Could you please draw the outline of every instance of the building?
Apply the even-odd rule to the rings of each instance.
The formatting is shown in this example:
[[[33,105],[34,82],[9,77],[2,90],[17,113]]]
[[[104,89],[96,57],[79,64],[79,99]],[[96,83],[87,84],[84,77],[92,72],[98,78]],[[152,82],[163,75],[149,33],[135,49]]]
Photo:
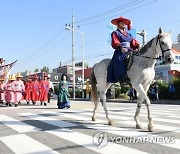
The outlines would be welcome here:
[[[84,71],[84,80],[86,81],[90,79],[91,77],[91,73],[93,68],[92,67],[90,68],[85,68]],[[76,73],[78,75],[82,76],[82,68],[81,70],[77,70]]]
[[[180,33],[177,37],[177,42],[173,44],[173,47],[178,50],[180,50]]]
[[[54,69],[53,70],[51,74],[50,72],[50,77],[53,83],[57,84],[60,81],[62,74],[67,74],[68,77],[69,87],[73,87],[73,67],[70,65],[66,65],[62,66],[61,61],[59,66],[60,67],[58,67]],[[78,88],[82,86],[82,76],[81,74],[77,74],[76,71],[81,70],[82,70],[82,66],[76,65],[75,68],[75,78],[76,88]],[[56,81],[59,80],[58,82]]]
[[[55,73],[60,73],[70,75],[68,74],[73,74],[73,66],[71,65],[63,65],[63,67],[61,61],[59,67],[56,68],[51,71]],[[75,71],[78,70],[82,69],[82,67],[77,65],[75,67]]]
[[[175,77],[180,76],[180,50],[173,48],[172,51],[175,58],[174,62],[171,64],[164,65],[160,62],[156,64],[155,69],[156,74],[155,78],[156,80],[160,80],[164,81],[168,83],[172,81],[173,77]]]

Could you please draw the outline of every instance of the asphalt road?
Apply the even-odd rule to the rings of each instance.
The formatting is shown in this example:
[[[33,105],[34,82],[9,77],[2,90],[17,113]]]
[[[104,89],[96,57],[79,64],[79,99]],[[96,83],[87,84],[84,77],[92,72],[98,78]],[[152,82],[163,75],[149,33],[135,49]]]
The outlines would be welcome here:
[[[141,123],[143,127],[142,129],[135,129],[135,122],[133,119],[136,107],[136,103],[126,103],[108,102],[107,105],[109,112],[109,116],[113,119],[115,124],[112,126],[107,125],[107,121],[101,104],[99,104],[97,118],[97,122],[92,122],[91,119],[93,107],[93,103],[89,101],[71,101],[71,108],[61,110],[56,108],[56,100],[52,100],[52,102],[46,106],[41,106],[38,102],[34,107],[32,104],[28,105],[23,101],[17,108],[13,107],[0,107],[0,153],[4,154],[25,153],[45,153],[84,154],[101,153],[136,154],[146,153],[157,154],[176,154],[180,153],[180,105],[151,104],[151,110],[155,128],[154,132],[148,132],[147,127],[147,114],[145,105],[142,106],[140,117]]]

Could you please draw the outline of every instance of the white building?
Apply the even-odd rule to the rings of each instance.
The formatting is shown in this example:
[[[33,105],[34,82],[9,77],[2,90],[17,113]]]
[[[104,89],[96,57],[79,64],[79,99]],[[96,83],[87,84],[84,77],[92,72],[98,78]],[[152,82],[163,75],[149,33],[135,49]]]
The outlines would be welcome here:
[[[171,82],[173,77],[180,76],[180,50],[173,48],[173,54],[175,58],[174,62],[172,64],[164,65],[161,63],[157,63],[155,67],[156,76],[155,79],[158,80],[162,80],[168,83]]]

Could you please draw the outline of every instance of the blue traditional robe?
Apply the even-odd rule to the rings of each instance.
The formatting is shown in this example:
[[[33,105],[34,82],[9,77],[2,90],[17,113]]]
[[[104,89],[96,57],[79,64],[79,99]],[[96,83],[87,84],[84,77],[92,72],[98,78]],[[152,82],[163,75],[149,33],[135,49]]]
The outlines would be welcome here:
[[[107,82],[112,83],[114,83],[118,82],[120,77],[124,77],[126,74],[126,70],[125,65],[124,58],[126,54],[127,53],[123,53],[118,49],[116,49],[113,56],[111,61],[108,67],[107,74]],[[120,44],[121,42],[122,47],[130,48],[130,43],[133,39],[133,38],[128,32],[127,35],[125,35],[118,30],[115,30],[117,31],[113,31],[117,34]],[[128,45],[129,43],[129,47]]]

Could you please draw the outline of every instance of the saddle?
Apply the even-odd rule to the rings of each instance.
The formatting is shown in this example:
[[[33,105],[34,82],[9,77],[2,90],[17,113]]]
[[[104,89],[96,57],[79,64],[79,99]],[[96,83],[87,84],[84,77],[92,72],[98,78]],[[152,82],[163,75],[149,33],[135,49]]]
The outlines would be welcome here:
[[[125,55],[124,60],[125,64],[126,72],[130,69],[133,63],[133,52],[131,51],[129,52]],[[125,77],[119,78],[119,79],[120,84],[123,88],[124,84],[129,84],[130,82],[130,80],[128,76],[126,75]]]

